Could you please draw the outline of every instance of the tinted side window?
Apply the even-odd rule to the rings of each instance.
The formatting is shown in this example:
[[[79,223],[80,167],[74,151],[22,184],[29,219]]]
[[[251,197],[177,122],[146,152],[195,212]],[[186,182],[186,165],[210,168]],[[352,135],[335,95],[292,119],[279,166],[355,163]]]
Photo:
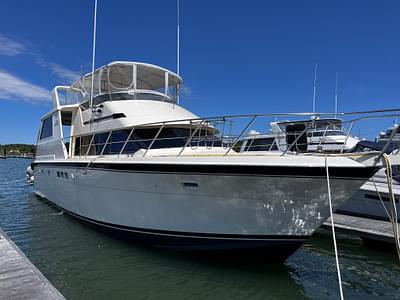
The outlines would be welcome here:
[[[248,140],[246,147],[246,151],[264,151],[277,150],[277,147],[275,142],[274,144],[275,138],[269,138],[257,139],[257,138],[252,140]]]
[[[52,116],[49,117],[43,120],[42,125],[41,133],[40,135],[40,139],[42,139],[50,137],[53,135],[53,129],[52,120]]]
[[[88,135],[84,136],[81,136],[81,140],[80,141],[81,145],[80,149],[80,153],[82,156],[89,155],[93,155],[94,145],[92,145],[90,151],[88,151],[89,147],[90,144],[92,139],[92,135]]]
[[[106,143],[108,136],[109,136],[109,132],[105,132],[103,133],[95,134],[93,141],[93,146],[95,149],[95,151],[96,155],[100,155],[105,143]]]
[[[75,150],[74,154],[75,156],[79,156],[80,155],[81,139],[80,137],[76,137],[75,140]]]
[[[124,147],[125,142],[129,135],[130,131],[131,130],[118,130],[120,131],[116,131],[112,132],[109,140],[106,146],[103,154],[118,154],[121,152],[123,145]]]

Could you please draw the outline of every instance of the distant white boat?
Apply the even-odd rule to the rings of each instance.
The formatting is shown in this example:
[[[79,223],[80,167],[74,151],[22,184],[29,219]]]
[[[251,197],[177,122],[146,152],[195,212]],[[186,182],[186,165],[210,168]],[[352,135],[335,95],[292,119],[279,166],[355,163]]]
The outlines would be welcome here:
[[[387,179],[383,169],[381,169],[369,180],[352,196],[350,200],[343,204],[337,211],[339,213],[358,216],[375,219],[388,220],[391,214],[390,197],[387,184]],[[400,184],[394,181],[393,182],[393,191],[395,198],[396,209],[399,214],[398,217],[398,221],[400,221]]]
[[[317,119],[271,122],[271,132],[266,134],[261,134],[257,132],[251,132],[242,139],[240,152],[263,151],[269,151],[274,150],[283,151],[287,151],[290,145],[292,150],[303,152],[350,152],[356,149],[359,139],[348,135],[343,131],[342,124],[342,120],[335,118],[317,118]]]
[[[389,216],[391,216],[390,197],[388,190],[387,179],[384,169],[381,169],[352,196],[350,200],[340,207],[339,212],[344,214],[353,215],[376,219],[389,220]],[[386,132],[381,132],[375,141],[383,147],[388,142],[390,142],[388,149],[388,152],[392,152],[392,155],[399,155],[400,143],[400,132],[394,132],[399,125],[395,124],[386,130]],[[393,192],[395,199],[395,204],[397,212],[399,212],[398,221],[400,221],[400,177],[399,166],[392,166],[393,180]]]

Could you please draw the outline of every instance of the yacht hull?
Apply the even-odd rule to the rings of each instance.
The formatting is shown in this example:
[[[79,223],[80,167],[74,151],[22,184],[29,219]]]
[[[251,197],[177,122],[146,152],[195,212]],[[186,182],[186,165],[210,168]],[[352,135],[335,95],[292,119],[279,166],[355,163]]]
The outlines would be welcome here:
[[[258,254],[262,255],[264,260],[284,260],[299,248],[305,242],[308,237],[296,236],[262,236],[240,235],[204,234],[180,232],[146,230],[142,228],[136,228],[101,222],[83,217],[74,213],[57,206],[54,202],[49,201],[52,204],[78,220],[96,229],[121,239],[150,245],[175,251],[192,252],[199,252],[203,254],[238,254]],[[41,193],[37,193],[38,196],[42,197]],[[268,252],[268,257],[263,256]],[[47,202],[48,198],[42,198]]]
[[[384,176],[384,171],[379,171],[377,175],[374,178],[375,183],[371,180],[365,183],[346,203],[337,210],[338,213],[380,220],[390,221],[388,215],[391,215],[392,208],[385,175]],[[397,212],[400,212],[400,185],[395,181],[393,181],[393,192],[396,200],[395,203]],[[400,221],[400,216],[398,216],[398,221]]]
[[[244,168],[201,166],[154,165],[144,166],[140,164],[68,163],[39,163],[35,163],[35,188],[40,195],[72,215],[107,231],[160,247],[194,251],[230,251],[265,250],[290,255],[329,217],[329,208],[325,172],[324,168],[273,168],[267,167],[248,170]],[[331,181],[332,196],[335,209],[345,202],[375,172],[375,168],[367,168],[356,174],[349,173],[345,170],[336,171],[331,167],[332,176]]]

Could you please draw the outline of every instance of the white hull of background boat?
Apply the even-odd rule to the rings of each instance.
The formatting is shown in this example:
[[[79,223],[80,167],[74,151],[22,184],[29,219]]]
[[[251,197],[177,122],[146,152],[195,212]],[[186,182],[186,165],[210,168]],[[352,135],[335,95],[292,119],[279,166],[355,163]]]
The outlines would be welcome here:
[[[391,215],[391,210],[390,198],[386,181],[387,180],[383,170],[380,170],[377,174],[367,182],[342,206],[338,210],[339,213],[375,219],[389,220],[388,215]],[[399,214],[400,212],[400,184],[393,180],[393,190],[396,201],[396,209]],[[400,214],[398,216],[398,221],[400,221]]]

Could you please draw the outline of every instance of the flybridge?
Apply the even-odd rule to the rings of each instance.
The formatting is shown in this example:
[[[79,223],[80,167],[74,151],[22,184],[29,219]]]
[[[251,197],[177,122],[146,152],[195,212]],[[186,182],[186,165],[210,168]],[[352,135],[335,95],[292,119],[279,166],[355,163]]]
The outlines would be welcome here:
[[[62,86],[56,87],[53,91],[55,106],[57,107],[74,104],[80,104],[83,109],[89,108],[91,100],[93,105],[98,105],[106,101],[131,100],[148,100],[165,101],[173,103],[177,102],[179,91],[182,81],[180,76],[168,70],[158,66],[150,64],[134,62],[121,62],[117,61],[99,68],[93,73],[89,73],[74,83],[70,87]],[[93,79],[93,98],[91,94],[92,83]]]

